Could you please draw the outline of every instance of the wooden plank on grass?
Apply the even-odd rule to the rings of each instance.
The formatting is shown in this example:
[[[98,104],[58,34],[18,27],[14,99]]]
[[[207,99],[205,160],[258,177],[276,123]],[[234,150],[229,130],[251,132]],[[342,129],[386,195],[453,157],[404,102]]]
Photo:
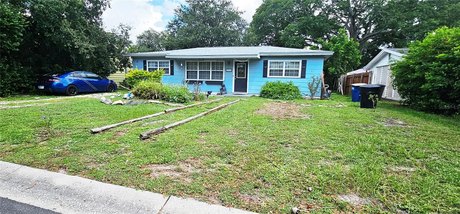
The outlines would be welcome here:
[[[149,115],[121,122],[101,127],[91,129],[91,133],[95,134],[123,125],[128,124],[147,119],[160,116],[161,115],[171,113],[180,110],[193,107],[211,103],[219,101],[223,99],[219,98],[221,99],[217,99],[205,102],[202,102],[190,105],[164,110],[164,111]]]
[[[224,108],[235,103],[236,103],[240,101],[239,99],[237,100],[220,105],[207,111],[185,119],[168,125],[152,130],[147,131],[143,133],[140,135],[140,139],[144,140],[149,138],[153,135],[156,135],[161,133],[169,129],[182,125],[191,121],[199,118]]]

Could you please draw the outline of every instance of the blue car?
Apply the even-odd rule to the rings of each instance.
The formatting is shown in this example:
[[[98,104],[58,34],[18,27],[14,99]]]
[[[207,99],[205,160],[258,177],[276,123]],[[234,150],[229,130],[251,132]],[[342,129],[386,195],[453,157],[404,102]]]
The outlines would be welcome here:
[[[91,72],[83,71],[72,71],[64,74],[46,75],[38,81],[37,88],[38,90],[53,93],[60,93],[65,94],[71,96],[76,95],[80,93],[101,92],[112,92],[117,90],[117,85],[114,81],[98,75]]]

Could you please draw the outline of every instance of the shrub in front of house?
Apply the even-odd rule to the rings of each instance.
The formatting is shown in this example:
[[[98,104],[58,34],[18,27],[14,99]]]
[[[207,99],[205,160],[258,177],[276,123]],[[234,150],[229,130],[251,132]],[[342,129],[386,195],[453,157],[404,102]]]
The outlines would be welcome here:
[[[291,82],[286,82],[277,81],[273,82],[268,82],[264,84],[261,90],[260,96],[266,98],[274,99],[289,100],[298,99],[302,98],[302,97],[301,93],[298,87],[296,86]]]
[[[133,69],[128,72],[125,76],[125,81],[124,81],[127,87],[132,88],[137,84],[142,81],[145,80],[149,80],[151,81],[160,83],[163,75],[164,74],[164,70],[163,69],[159,69],[154,71],[149,71],[138,69]]]
[[[136,97],[143,99],[157,99],[161,98],[163,90],[163,85],[159,82],[154,81],[150,80],[143,80],[136,84],[133,89],[132,92]]]
[[[423,41],[417,41],[410,45],[409,52],[402,61],[398,62],[392,67],[394,79],[394,84],[403,99],[405,103],[416,109],[434,113],[447,114],[456,114],[460,113],[460,36],[460,28],[449,28],[445,27],[439,29],[434,32],[429,34]]]
[[[191,102],[194,98],[193,94],[192,94],[186,86],[178,85],[163,85],[162,93],[160,99],[165,101],[179,103],[184,103]]]
[[[190,92],[186,86],[178,85],[164,85],[158,82],[151,80],[143,80],[136,84],[133,89],[132,92],[135,96],[141,99],[158,99],[169,102],[182,103],[186,103],[191,101],[194,99],[194,95]]]

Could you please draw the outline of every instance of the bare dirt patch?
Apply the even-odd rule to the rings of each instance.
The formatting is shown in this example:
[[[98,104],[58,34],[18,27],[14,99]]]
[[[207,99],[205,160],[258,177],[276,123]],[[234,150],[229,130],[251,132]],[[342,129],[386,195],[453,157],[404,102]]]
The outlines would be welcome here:
[[[258,190],[257,190],[252,193],[238,193],[238,198],[240,198],[244,203],[249,204],[260,204],[267,200],[267,198]]]
[[[151,170],[150,177],[154,178],[158,178],[161,176],[165,176],[175,180],[178,180],[183,182],[188,183],[192,182],[191,175],[194,173],[198,173],[202,171],[202,164],[200,160],[195,158],[191,158],[181,162],[177,165],[163,164],[150,164],[144,168]]]
[[[408,127],[407,123],[404,122],[404,121],[392,118],[389,118],[385,120],[383,124],[385,125],[383,126],[390,127]]]
[[[228,129],[227,132],[228,135],[232,137],[235,137],[239,135],[239,131],[236,129]]]
[[[120,137],[125,135],[128,130],[126,129],[122,129],[124,130],[117,131],[115,134],[116,137]]]
[[[201,131],[198,138],[198,143],[206,143],[206,138],[208,134],[208,131]]]
[[[357,207],[369,204],[372,202],[370,199],[366,198],[362,198],[357,195],[352,193],[352,194],[339,195],[337,196],[340,201],[343,201],[348,203],[353,206]]]
[[[309,119],[312,117],[309,115],[305,114],[301,112],[302,106],[297,104],[285,102],[272,102],[270,103],[266,103],[262,108],[257,110],[256,113],[262,115],[270,116],[277,119]]]
[[[66,174],[68,173],[66,168],[61,168],[57,171],[59,172],[57,173]]]

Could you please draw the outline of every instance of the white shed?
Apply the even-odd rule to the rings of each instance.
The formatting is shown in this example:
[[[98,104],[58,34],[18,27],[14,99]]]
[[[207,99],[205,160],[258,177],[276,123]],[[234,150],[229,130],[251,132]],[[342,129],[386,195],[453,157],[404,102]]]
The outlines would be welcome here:
[[[402,57],[407,54],[408,50],[407,48],[382,48],[381,52],[375,57],[365,66],[364,65],[363,70],[372,72],[372,76],[371,83],[374,84],[382,84],[386,85],[385,89],[383,93],[382,97],[386,99],[397,100],[397,101],[401,100],[399,93],[394,89],[392,84],[393,80],[391,73],[391,65],[398,61],[402,60]]]

